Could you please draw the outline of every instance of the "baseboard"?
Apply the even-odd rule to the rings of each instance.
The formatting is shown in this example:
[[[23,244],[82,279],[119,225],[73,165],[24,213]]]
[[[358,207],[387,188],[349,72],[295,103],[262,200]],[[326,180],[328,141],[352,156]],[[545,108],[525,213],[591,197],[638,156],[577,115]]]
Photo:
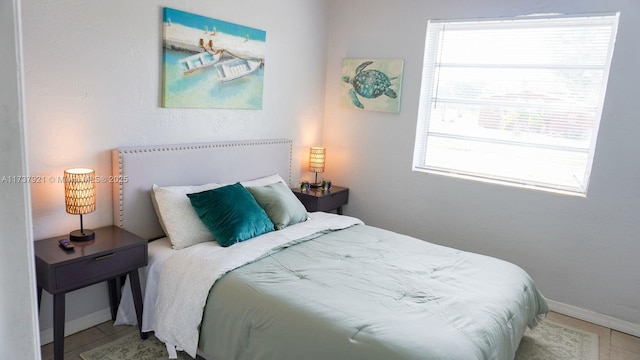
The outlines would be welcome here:
[[[92,327],[111,319],[111,313],[110,306],[101,310],[67,322],[65,324],[65,336],[67,336]],[[40,341],[42,345],[53,342],[53,327],[40,331]]]
[[[581,308],[556,301],[548,299],[547,300],[550,310],[558,313],[572,317],[598,325],[638,337],[640,337],[640,324],[630,322]]]

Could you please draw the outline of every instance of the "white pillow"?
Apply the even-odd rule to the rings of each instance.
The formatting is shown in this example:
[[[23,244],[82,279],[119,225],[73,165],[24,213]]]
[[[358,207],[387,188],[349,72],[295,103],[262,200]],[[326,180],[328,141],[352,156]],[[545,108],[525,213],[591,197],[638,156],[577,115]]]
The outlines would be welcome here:
[[[279,174],[275,174],[267,176],[251,180],[241,181],[239,182],[245,187],[265,186],[268,185],[273,184],[277,182],[281,182],[285,184],[287,187],[289,186]]]
[[[206,241],[213,241],[214,237],[201,220],[193,208],[187,194],[200,192],[217,188],[222,186],[221,184],[213,183],[197,186],[173,186],[161,187],[154,184],[151,191],[152,201],[161,225],[165,233],[169,238],[174,249],[180,249]]]

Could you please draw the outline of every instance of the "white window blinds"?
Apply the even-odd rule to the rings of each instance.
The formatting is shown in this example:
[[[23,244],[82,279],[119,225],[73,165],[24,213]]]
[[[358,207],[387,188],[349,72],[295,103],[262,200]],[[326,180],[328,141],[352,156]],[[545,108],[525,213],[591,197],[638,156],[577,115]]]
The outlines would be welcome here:
[[[427,29],[422,85],[413,163],[413,171],[425,171],[528,187],[586,195],[618,21],[618,14],[582,16],[536,16],[494,20],[462,21],[429,21]]]

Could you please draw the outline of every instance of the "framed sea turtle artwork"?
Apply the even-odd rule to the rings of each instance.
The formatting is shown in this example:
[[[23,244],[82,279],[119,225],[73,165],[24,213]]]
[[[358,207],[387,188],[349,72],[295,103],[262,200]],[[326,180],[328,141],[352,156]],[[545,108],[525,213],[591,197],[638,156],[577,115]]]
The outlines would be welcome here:
[[[341,94],[341,105],[345,108],[396,113],[400,113],[400,104],[404,59],[376,59],[354,58],[345,58],[342,63]]]
[[[163,11],[163,75],[162,106],[168,108],[215,108],[238,109],[263,109],[263,88],[266,41],[266,32],[261,30],[171,8],[165,7]]]

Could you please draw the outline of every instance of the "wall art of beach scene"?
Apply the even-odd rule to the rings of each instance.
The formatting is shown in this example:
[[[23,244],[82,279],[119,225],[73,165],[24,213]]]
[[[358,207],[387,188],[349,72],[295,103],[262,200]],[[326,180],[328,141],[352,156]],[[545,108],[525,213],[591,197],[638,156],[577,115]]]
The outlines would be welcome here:
[[[172,108],[215,108],[238,109],[262,109],[263,101],[264,59],[266,44],[266,32],[261,30],[165,7],[163,11],[163,107]]]

